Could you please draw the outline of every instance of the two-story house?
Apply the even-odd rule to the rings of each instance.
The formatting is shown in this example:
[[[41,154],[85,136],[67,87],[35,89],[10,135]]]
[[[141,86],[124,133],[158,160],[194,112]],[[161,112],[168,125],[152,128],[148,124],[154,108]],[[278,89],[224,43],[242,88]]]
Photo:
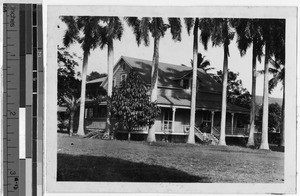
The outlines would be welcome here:
[[[189,131],[191,99],[192,67],[163,63],[159,63],[158,82],[158,97],[157,101],[158,105],[161,109],[161,114],[157,117],[155,122],[156,130],[156,136],[157,140],[164,139],[175,141],[184,141],[187,137]],[[208,74],[203,69],[198,69],[197,78],[196,118],[195,119],[195,137],[201,140],[210,139],[216,142],[219,135],[221,114],[221,106],[222,86],[218,83]],[[151,69],[152,61],[122,56],[114,67],[113,82],[114,87],[119,85],[122,80],[126,80],[127,75],[131,69],[137,72],[146,84],[150,85],[151,79]],[[239,123],[239,116],[249,114],[249,110],[229,103],[227,104],[226,137],[247,137],[247,126]],[[96,103],[91,100],[87,100],[86,105],[86,115],[85,125],[87,129],[105,129],[106,101],[100,104]],[[139,138],[144,138],[148,132],[148,128],[142,128],[134,132]],[[107,90],[107,78],[100,85]],[[118,130],[118,134],[126,133],[126,130]]]

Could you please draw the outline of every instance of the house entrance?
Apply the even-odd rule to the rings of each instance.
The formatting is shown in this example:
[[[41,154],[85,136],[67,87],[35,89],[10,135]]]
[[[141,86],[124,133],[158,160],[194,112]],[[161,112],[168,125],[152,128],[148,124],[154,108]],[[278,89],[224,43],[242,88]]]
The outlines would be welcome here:
[[[203,132],[210,133],[211,131],[211,113],[208,111],[204,111],[203,114],[202,122],[200,128],[201,131]]]
[[[172,130],[172,110],[167,108],[165,110],[164,108],[163,115],[163,131],[166,131],[171,132]]]

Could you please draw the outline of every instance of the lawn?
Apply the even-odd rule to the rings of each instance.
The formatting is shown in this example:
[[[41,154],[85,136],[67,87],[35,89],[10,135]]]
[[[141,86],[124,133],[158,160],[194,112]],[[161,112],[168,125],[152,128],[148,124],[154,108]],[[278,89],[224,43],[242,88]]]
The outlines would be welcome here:
[[[180,144],[159,142],[151,144],[144,142],[111,140],[109,141],[76,137],[70,137],[63,134],[58,134],[58,164],[57,181],[97,181],[120,182],[194,182],[209,183],[214,182],[221,183],[283,183],[284,179],[284,153],[262,150],[251,149],[235,146],[219,146],[197,145]]]

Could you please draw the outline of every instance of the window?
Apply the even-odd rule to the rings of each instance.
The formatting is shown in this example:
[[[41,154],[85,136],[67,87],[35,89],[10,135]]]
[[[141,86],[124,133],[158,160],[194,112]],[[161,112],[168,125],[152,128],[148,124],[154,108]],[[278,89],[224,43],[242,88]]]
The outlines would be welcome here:
[[[124,62],[121,66],[122,69],[125,70],[125,65]]]
[[[127,76],[127,74],[122,74],[121,77],[121,82],[125,80],[126,80]]]
[[[117,86],[116,85],[116,78],[113,78],[113,87]]]
[[[182,85],[184,89],[189,89],[190,87],[190,80],[188,79],[184,79],[183,81],[183,85]]]

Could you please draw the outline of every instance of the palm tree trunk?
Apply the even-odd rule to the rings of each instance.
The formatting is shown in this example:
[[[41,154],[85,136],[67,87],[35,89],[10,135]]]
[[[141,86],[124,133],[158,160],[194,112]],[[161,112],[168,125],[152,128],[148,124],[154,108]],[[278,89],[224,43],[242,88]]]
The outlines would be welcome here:
[[[194,38],[193,45],[193,71],[192,86],[191,97],[190,124],[190,128],[187,143],[194,144],[195,142],[194,128],[195,124],[195,120],[196,104],[196,94],[197,88],[196,90],[197,82],[197,74],[198,48],[198,30],[199,20],[200,19],[196,18],[194,26],[194,30],[193,34]]]
[[[69,126],[70,124],[69,135],[72,136],[74,131],[74,130],[73,126],[74,128],[74,111],[72,111],[71,110],[70,115]]]
[[[132,132],[128,131],[128,140],[130,143],[131,139],[131,133]]]
[[[157,99],[157,93],[158,77],[158,73],[159,55],[159,44],[160,38],[158,37],[154,37],[154,50],[152,64],[151,83],[151,102],[155,102]],[[155,127],[156,129],[155,122],[149,129],[147,139],[148,142],[154,142],[156,141],[155,134]]]
[[[88,53],[86,52],[84,52],[83,59],[82,75],[81,90],[81,98],[80,107],[79,124],[77,133],[78,135],[82,135],[86,134],[84,132],[85,111],[85,107],[86,89],[86,77],[87,73],[88,59]]]
[[[254,143],[255,121],[256,111],[256,101],[255,103],[256,95],[256,58],[257,54],[256,53],[256,45],[253,41],[252,64],[252,85],[251,102],[250,120],[250,129],[249,136],[247,144],[248,147],[256,145]]]
[[[268,126],[269,102],[268,98],[269,90],[269,52],[269,47],[268,42],[266,42],[265,47],[265,53],[264,78],[264,85],[263,104],[263,110],[262,129],[262,137],[261,142],[260,149],[264,149],[269,150],[268,137]]]
[[[280,139],[280,146],[285,146],[285,122],[284,124],[285,115],[284,110],[285,112],[285,77],[282,82],[283,84],[283,94],[282,109],[282,122],[281,126]]]
[[[228,69],[228,56],[229,52],[228,45],[224,44],[224,54],[223,69],[223,73],[222,92],[222,102],[221,121],[221,125],[220,136],[219,145],[226,145],[226,139],[225,141],[226,133],[226,117],[227,99],[227,87]]]
[[[106,127],[106,133],[108,134],[112,134],[110,133],[111,129],[111,120],[110,122],[111,116],[111,99],[113,87],[113,63],[114,55],[113,40],[110,40],[107,45],[108,47],[108,64],[107,68],[108,72],[108,82],[107,99],[107,110]]]

